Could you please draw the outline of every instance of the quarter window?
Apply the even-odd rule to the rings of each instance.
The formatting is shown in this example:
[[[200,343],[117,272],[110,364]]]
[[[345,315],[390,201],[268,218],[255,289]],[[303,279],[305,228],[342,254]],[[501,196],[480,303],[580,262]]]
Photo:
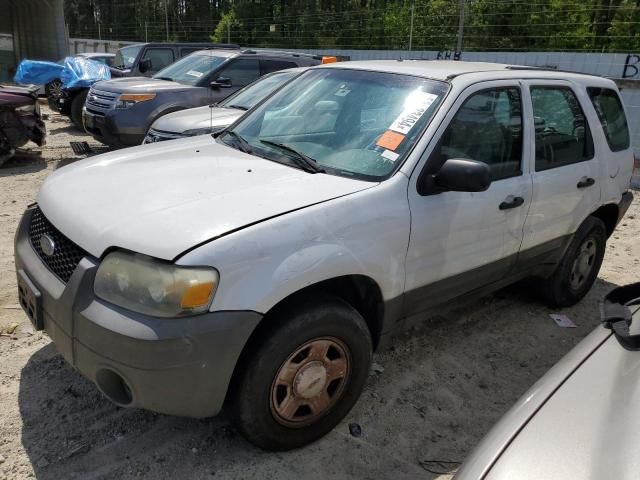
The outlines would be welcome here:
[[[472,94],[463,104],[454,117],[444,133],[434,153],[438,157],[434,162],[440,165],[450,158],[472,159],[486,163],[491,170],[492,180],[496,180],[521,175],[522,143],[523,139],[521,94],[519,88],[500,88],[486,90]]]
[[[625,150],[630,147],[630,136],[626,117],[619,96],[614,90],[604,88],[588,87],[587,91],[599,118],[610,149],[615,152]]]
[[[566,87],[531,87],[531,94],[533,106],[535,133],[535,163],[536,171],[541,171],[591,159],[593,155],[593,143],[588,123],[577,98],[572,90]]]
[[[260,62],[261,70],[261,74],[264,75],[277,71],[285,69],[297,67],[297,64],[293,62],[276,60],[261,60]]]

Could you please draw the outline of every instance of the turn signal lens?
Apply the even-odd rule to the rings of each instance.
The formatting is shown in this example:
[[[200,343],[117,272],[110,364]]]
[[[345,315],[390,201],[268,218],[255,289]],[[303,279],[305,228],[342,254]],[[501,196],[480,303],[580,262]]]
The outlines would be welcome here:
[[[141,102],[151,100],[155,98],[156,94],[155,93],[151,93],[149,94],[124,94],[120,95],[119,99],[120,101],[124,101]]]
[[[215,284],[212,282],[206,283],[196,284],[187,288],[182,295],[181,306],[183,310],[199,310],[206,307],[210,304],[212,295],[215,289]]]

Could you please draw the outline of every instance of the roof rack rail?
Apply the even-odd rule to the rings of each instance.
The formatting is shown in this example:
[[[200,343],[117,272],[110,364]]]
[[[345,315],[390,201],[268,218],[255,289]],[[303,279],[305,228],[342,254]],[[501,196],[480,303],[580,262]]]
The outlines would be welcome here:
[[[505,68],[509,70],[527,70],[542,71],[562,73],[567,73],[598,77],[602,78],[604,76],[595,74],[576,71],[555,68],[550,66],[549,67],[539,66],[534,66],[512,65],[507,65]]]
[[[286,51],[282,50],[264,49],[247,49],[242,51],[242,53],[255,54],[263,53],[284,55],[288,55],[296,57],[306,57],[314,59],[322,59],[322,56],[314,54],[307,53]]]

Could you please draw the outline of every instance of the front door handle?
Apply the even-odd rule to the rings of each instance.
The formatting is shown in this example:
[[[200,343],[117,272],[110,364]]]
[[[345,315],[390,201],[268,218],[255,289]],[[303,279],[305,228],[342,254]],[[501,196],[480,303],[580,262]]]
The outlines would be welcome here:
[[[516,208],[524,204],[524,199],[518,196],[514,197],[510,196],[498,206],[500,210],[504,210]]]
[[[595,180],[593,178],[589,177],[584,177],[578,182],[577,187],[578,189],[589,187],[595,184]]]

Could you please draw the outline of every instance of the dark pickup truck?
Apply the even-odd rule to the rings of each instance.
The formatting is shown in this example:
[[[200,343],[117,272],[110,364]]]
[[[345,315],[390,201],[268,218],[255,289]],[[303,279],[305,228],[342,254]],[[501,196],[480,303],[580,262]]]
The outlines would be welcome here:
[[[115,79],[94,84],[88,95],[83,112],[84,127],[95,139],[114,148],[132,146],[141,144],[150,125],[162,115],[180,110],[219,102],[263,75],[283,69],[316,65],[322,63],[323,57],[313,55],[275,51],[263,51],[228,49],[214,49],[195,52],[160,71],[151,78],[132,77]]]

